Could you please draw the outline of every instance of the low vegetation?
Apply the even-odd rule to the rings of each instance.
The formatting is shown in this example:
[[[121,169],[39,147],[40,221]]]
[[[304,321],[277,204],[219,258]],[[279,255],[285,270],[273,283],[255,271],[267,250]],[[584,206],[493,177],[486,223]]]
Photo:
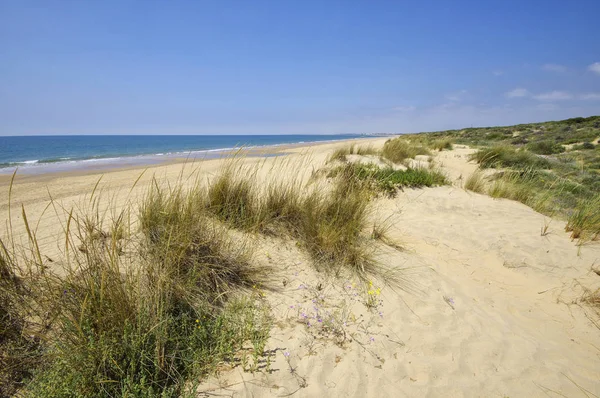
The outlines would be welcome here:
[[[405,188],[415,188],[430,187],[444,185],[448,183],[446,176],[440,171],[434,168],[419,167],[402,170],[397,170],[391,167],[381,168],[372,164],[366,164],[350,163],[330,170],[330,176],[340,177],[345,181],[353,181],[368,191],[379,192],[392,196],[400,189]]]
[[[363,184],[366,178],[389,189],[404,186],[425,186],[443,181],[432,170],[411,170],[404,172],[369,170],[370,176],[341,174],[308,184],[270,179],[260,184],[256,173],[232,161],[205,184],[197,183],[187,190],[178,184],[164,188],[155,180],[138,209],[127,207],[117,214],[101,212],[98,197],[89,200],[89,209],[65,213],[63,260],[48,262],[49,257],[39,250],[34,230],[30,229],[23,209],[23,218],[29,234],[28,244],[24,247],[12,240],[10,231],[0,253],[0,318],[0,363],[2,367],[2,395],[10,395],[20,390],[35,396],[179,396],[224,363],[253,371],[260,365],[271,324],[263,292],[271,287],[271,271],[252,258],[256,249],[248,242],[251,233],[285,233],[311,255],[317,268],[335,274],[350,273],[364,280],[387,268],[376,262],[370,218],[371,185]],[[134,229],[132,219],[139,221]]]
[[[341,147],[335,150],[329,158],[329,161],[336,161],[334,160],[342,161],[346,161],[348,155],[359,155],[363,156],[372,155],[379,155],[379,151],[375,150],[372,146],[359,146],[352,144],[352,145]]]
[[[339,267],[345,267],[360,274],[368,272],[372,263],[371,252],[364,239],[368,210],[369,197],[362,187],[341,178],[330,178],[331,183],[328,187],[303,185],[295,181],[270,181],[266,187],[250,174],[230,165],[222,170],[211,182],[208,187],[208,200],[204,201],[206,212],[231,226],[245,231],[266,233],[279,232],[298,240],[302,247],[306,249],[321,268],[339,271]],[[218,189],[218,194],[213,193]]]
[[[481,149],[472,155],[471,160],[478,162],[482,168],[513,168],[517,169],[534,168],[546,168],[550,167],[550,162],[546,159],[538,156],[526,150],[521,150],[508,146],[497,146]]]
[[[586,241],[600,239],[600,196],[595,197],[581,202],[569,218],[566,228],[566,232],[571,232],[571,238]]]
[[[97,207],[78,214],[72,211],[66,214],[64,260],[50,264],[38,247],[35,231],[30,228],[23,209],[23,216],[29,236],[29,244],[23,248],[10,238],[0,242],[0,315],[2,319],[0,334],[1,396],[9,396],[22,389],[32,396],[180,396],[190,380],[198,380],[221,364],[241,365],[250,370],[257,367],[270,329],[268,310],[261,293],[268,286],[269,270],[252,262],[252,249],[241,236],[232,236],[230,231],[206,216],[201,190],[160,190],[157,184],[148,194],[139,211],[140,231],[131,233],[131,226],[124,223],[131,218],[126,209],[106,225]]]
[[[561,217],[568,221],[567,231],[572,233],[572,238],[582,243],[589,241],[598,240],[598,206],[596,198],[600,197],[600,148],[596,143],[600,135],[600,116],[585,118],[574,118],[561,121],[502,127],[468,129],[431,133],[431,139],[453,138],[457,142],[480,148],[471,158],[482,168],[492,168],[500,170],[484,179],[482,172],[477,172],[469,177],[465,183],[465,188],[477,192],[486,193],[494,197],[516,200],[528,205],[546,215]]]
[[[399,137],[386,141],[382,150],[382,156],[386,159],[394,163],[401,163],[408,159],[413,158],[419,155],[430,155],[431,153],[427,147],[417,144],[412,144],[403,137]]]
[[[14,259],[0,240],[0,396],[12,396],[24,385],[23,381],[30,377],[40,362],[39,340],[28,334],[26,329],[27,323],[26,316],[28,312],[26,306],[28,299],[28,294],[25,281],[17,277],[13,271]]]

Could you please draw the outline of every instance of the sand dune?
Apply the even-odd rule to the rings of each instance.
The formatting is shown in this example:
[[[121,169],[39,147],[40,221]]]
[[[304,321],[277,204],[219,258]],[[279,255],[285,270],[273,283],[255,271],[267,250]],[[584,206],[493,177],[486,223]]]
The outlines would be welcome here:
[[[486,397],[555,396],[582,397],[600,395],[600,332],[597,315],[578,302],[584,288],[599,288],[600,278],[591,268],[600,266],[600,245],[578,246],[570,240],[561,220],[552,220],[517,202],[500,200],[462,190],[462,181],[477,168],[466,160],[470,148],[460,147],[433,156],[453,182],[452,186],[402,191],[394,199],[380,198],[373,202],[374,218],[391,224],[390,236],[403,250],[381,245],[379,262],[402,269],[400,286],[388,287],[385,280],[372,280],[372,286],[362,286],[349,280],[329,277],[315,271],[308,257],[288,239],[258,237],[259,261],[271,264],[276,271],[274,290],[267,295],[275,322],[267,347],[271,354],[262,360],[260,372],[244,372],[240,367],[224,370],[198,387],[199,396],[288,396],[311,397],[481,396]],[[49,194],[63,207],[83,206],[99,175],[64,175],[56,176],[17,178],[13,191],[13,224],[25,238],[20,219],[21,203],[26,207],[29,220],[40,220],[37,234],[45,246],[58,250],[61,229],[52,208],[47,208]],[[98,187],[118,207],[137,200],[151,182],[153,172],[165,181],[177,179],[183,169],[179,164],[147,169],[132,192],[131,186],[142,170],[128,170],[106,173]],[[339,143],[289,149],[288,167],[303,164],[293,175],[307,180]],[[223,163],[219,161],[202,162],[201,169],[208,179]],[[6,179],[0,191],[0,213],[8,218]],[[248,164],[263,162],[264,177],[277,159],[246,158]],[[182,176],[190,175],[196,165],[187,165]],[[384,139],[373,139],[373,145],[382,145]],[[541,233],[542,226],[549,225],[546,234]]]

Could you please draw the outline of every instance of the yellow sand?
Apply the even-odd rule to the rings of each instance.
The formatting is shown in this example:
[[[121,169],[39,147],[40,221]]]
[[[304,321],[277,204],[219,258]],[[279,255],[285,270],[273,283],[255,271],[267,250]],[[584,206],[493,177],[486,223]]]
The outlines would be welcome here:
[[[240,368],[226,369],[200,386],[198,392],[230,396],[360,397],[435,396],[445,397],[600,396],[600,330],[597,315],[577,302],[584,288],[599,288],[600,276],[592,270],[600,267],[600,245],[577,246],[569,238],[562,221],[549,219],[520,203],[496,199],[462,190],[462,183],[477,166],[467,161],[470,148],[461,147],[435,154],[435,160],[454,182],[452,186],[404,191],[392,199],[376,199],[373,218],[393,225],[388,234],[405,250],[383,247],[378,258],[383,264],[404,268],[404,290],[387,288],[382,280],[373,280],[373,286],[362,286],[351,281],[331,279],[314,271],[307,256],[290,241],[258,237],[258,260],[273,265],[277,291],[267,293],[275,322],[267,347],[272,353],[259,364],[262,370],[253,374]],[[21,217],[22,203],[33,228],[39,220],[37,235],[48,256],[60,256],[61,222],[65,214],[47,206],[50,194],[57,208],[85,207],[100,175],[64,175],[17,177],[12,196],[13,229],[25,240]],[[162,183],[188,177],[197,166],[207,179],[224,164],[219,159],[194,164],[158,166],[146,170],[132,191],[132,187],[142,170],[122,170],[104,174],[96,190],[114,207],[121,208],[129,201],[136,203],[155,175]],[[332,143],[288,150],[293,153],[284,159],[247,158],[244,162],[250,164],[264,162],[263,178],[274,164],[287,171],[277,177],[308,179],[313,171],[321,167],[334,148],[344,144]],[[0,181],[0,211],[3,220],[8,218],[8,180]],[[365,308],[366,297],[372,297],[373,309]],[[381,146],[385,139],[371,139],[374,146]],[[547,233],[542,236],[541,229],[547,224]]]

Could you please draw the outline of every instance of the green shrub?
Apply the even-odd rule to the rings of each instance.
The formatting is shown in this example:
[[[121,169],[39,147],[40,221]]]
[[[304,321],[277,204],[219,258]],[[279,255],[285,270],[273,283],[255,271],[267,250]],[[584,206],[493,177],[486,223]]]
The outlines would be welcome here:
[[[593,143],[589,142],[586,142],[582,144],[582,149],[587,150],[592,150],[596,148],[596,147]]]
[[[539,141],[532,142],[527,145],[527,149],[534,153],[544,155],[548,155],[565,152],[565,150],[563,146],[557,143],[553,142],[549,140]]]

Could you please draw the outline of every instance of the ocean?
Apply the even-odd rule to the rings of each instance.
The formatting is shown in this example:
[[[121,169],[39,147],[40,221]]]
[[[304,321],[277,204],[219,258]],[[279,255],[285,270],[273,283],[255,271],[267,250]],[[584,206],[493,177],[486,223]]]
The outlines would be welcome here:
[[[0,137],[0,174],[12,173],[17,166],[20,171],[38,173],[86,168],[98,168],[117,167],[123,165],[150,164],[159,163],[170,158],[178,157],[203,158],[216,157],[220,151],[241,147],[259,147],[285,144],[330,141],[364,137],[360,135],[343,135],[167,135],[75,136],[18,136]]]

